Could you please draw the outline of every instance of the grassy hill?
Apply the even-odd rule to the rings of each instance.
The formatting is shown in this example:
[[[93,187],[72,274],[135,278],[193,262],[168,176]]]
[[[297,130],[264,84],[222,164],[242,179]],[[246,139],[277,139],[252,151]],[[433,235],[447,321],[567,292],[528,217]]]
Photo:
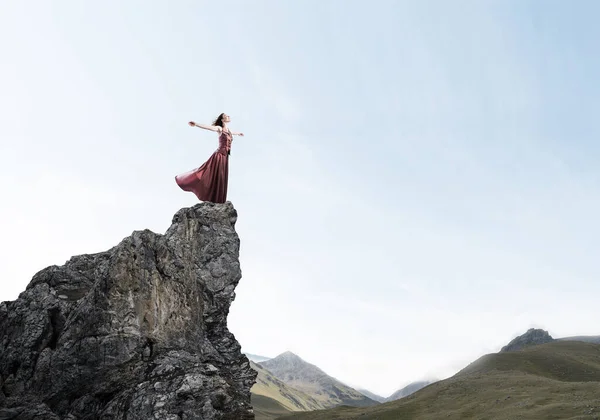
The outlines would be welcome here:
[[[290,413],[290,410],[286,409],[282,404],[275,400],[271,398],[265,396],[252,393],[251,396],[251,403],[253,407],[255,415],[255,420],[273,420],[279,418],[284,415]]]
[[[587,419],[600,418],[600,345],[581,342],[556,341],[524,349],[520,351],[485,355],[451,378],[432,384],[409,396],[400,400],[372,407],[358,408],[344,407],[292,415],[281,418],[302,420],[359,419],[364,420],[441,419],[537,419]]]

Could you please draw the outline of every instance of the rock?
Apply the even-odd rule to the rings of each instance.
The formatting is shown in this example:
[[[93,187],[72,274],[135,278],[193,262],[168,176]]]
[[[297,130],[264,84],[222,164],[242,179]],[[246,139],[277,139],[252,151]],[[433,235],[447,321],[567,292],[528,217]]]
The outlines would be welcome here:
[[[17,301],[0,303],[0,419],[100,419],[104,420],[191,419],[212,419],[237,420],[254,419],[250,398],[250,390],[256,377],[234,336],[227,330],[227,316],[241,272],[238,259],[239,239],[235,231],[237,214],[230,202],[223,204],[202,203],[176,212],[171,226],[163,236],[147,230],[137,231],[110,250],[98,254],[74,256],[63,266],[51,266],[37,273]]]
[[[533,346],[543,344],[554,341],[547,331],[540,329],[535,329],[531,328],[524,334],[515,338],[507,345],[502,348],[500,352],[516,351],[520,350],[524,348]]]

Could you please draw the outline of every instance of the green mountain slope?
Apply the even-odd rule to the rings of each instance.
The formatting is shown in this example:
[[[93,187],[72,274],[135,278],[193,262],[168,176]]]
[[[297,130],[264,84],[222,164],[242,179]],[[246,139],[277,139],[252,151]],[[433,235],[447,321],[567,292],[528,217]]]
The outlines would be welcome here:
[[[479,359],[451,378],[432,384],[413,394],[400,400],[372,407],[362,408],[343,407],[283,417],[287,419],[321,420],[340,419],[382,420],[459,419],[481,418],[490,419],[579,419],[600,417],[600,345],[581,342],[556,341],[513,352],[490,354]]]
[[[255,415],[255,420],[273,420],[279,418],[284,415],[290,413],[290,411],[277,401],[271,398],[265,396],[252,393],[251,396],[251,402]]]

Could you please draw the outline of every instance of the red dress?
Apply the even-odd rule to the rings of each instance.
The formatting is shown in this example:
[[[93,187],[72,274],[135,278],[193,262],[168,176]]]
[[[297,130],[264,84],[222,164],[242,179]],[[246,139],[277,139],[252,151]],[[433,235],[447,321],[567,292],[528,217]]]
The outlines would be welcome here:
[[[223,131],[219,137],[219,147],[202,166],[188,172],[176,176],[175,179],[180,188],[185,191],[192,192],[196,195],[199,200],[217,203],[222,203],[226,202],[228,181],[228,161],[231,148],[232,138],[232,133],[228,130],[227,132]]]

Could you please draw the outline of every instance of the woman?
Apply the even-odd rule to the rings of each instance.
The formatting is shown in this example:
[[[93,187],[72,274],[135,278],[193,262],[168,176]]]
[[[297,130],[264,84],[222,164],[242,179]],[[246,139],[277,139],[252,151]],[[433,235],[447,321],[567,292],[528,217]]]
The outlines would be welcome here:
[[[189,122],[189,126],[205,129],[219,133],[219,147],[203,165],[198,168],[175,177],[177,184],[185,191],[193,192],[199,200],[217,203],[222,203],[226,202],[228,181],[228,161],[230,153],[231,145],[234,135],[243,136],[243,133],[229,131],[228,124],[231,118],[223,112],[210,126]]]

